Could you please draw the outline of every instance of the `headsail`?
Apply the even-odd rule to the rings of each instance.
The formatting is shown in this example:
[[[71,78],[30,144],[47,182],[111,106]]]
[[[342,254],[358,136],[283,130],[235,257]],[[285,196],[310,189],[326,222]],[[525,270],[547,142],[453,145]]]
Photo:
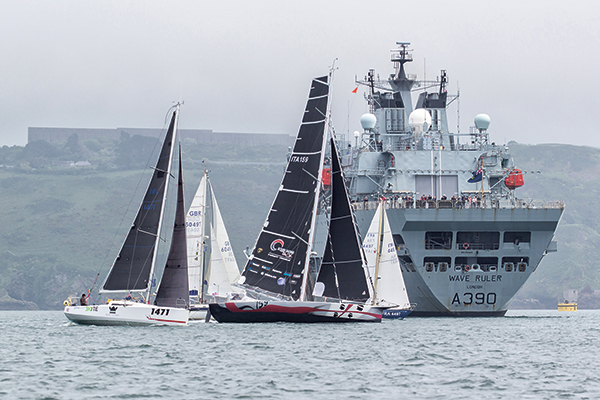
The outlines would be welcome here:
[[[367,278],[366,264],[345,184],[338,153],[334,139],[331,140],[332,163],[331,167],[332,183],[331,212],[328,237],[323,258],[315,287],[315,295],[339,299],[366,302],[371,296],[372,290],[371,285]]]
[[[204,239],[205,235],[207,191],[207,173],[205,171],[201,179],[199,186],[186,216],[186,225],[188,254],[189,292],[190,296],[197,296],[199,302],[202,295],[203,270],[204,266],[205,246]]]
[[[385,203],[381,201],[372,221],[363,243],[363,247],[367,261],[369,270],[369,274],[375,281],[375,299],[373,299],[373,303],[383,302],[403,308],[409,308],[410,304],[405,285],[397,253],[390,226],[385,209]]]
[[[176,307],[183,308],[187,307],[189,302],[188,283],[188,274],[186,236],[184,195],[181,156],[181,146],[179,149],[179,171],[177,197],[175,220],[171,242],[170,250],[155,301],[155,305],[163,307]]]
[[[318,198],[328,107],[329,85],[327,76],[313,79],[302,123],[279,190],[256,242],[254,249],[246,264],[240,281],[245,287],[287,299],[296,299],[300,297],[304,271],[308,264],[310,253],[315,213],[315,204]]]
[[[235,257],[212,187],[209,179],[208,184],[211,190],[212,216],[212,222],[210,231],[211,241],[211,258],[209,272],[207,273],[208,289],[208,293],[224,297],[229,293],[240,292],[241,290],[230,285],[239,278],[240,274]]]
[[[156,166],[141,206],[110,272],[100,292],[119,291],[147,291],[150,287],[150,277],[153,272],[164,207],[166,191],[170,174],[173,149],[173,142],[178,112],[178,108],[173,114]]]

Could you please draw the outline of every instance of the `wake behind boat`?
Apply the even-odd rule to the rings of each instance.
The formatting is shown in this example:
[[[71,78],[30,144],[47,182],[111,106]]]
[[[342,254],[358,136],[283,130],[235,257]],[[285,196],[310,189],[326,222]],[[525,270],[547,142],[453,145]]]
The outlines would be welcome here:
[[[210,313],[218,322],[381,322],[383,308],[366,304],[371,292],[366,274],[365,264],[345,187],[335,144],[332,139],[332,216],[329,229],[329,241],[326,248],[326,259],[330,261],[333,273],[337,272],[338,265],[348,279],[340,279],[340,284],[351,286],[350,291],[354,293],[354,288],[360,286],[359,296],[341,295],[332,299],[324,298],[320,301],[309,301],[309,277],[317,207],[322,179],[326,133],[329,126],[329,79],[325,76],[313,80],[302,123],[279,190],[238,283],[246,290],[246,294],[255,296],[258,300],[210,303]],[[347,270],[343,260],[349,260],[352,265],[351,271]],[[341,230],[337,229],[341,221],[350,222]],[[320,297],[324,293],[313,293]],[[334,285],[327,289],[336,290]],[[319,287],[325,288],[323,282]]]
[[[69,320],[81,324],[108,325],[187,325],[189,315],[188,273],[187,260],[185,220],[181,158],[181,148],[179,147],[179,163],[177,185],[176,211],[173,220],[165,221],[165,210],[170,180],[176,177],[171,173],[175,145],[178,141],[177,130],[179,115],[179,103],[175,109],[149,185],[136,217],[117,257],[99,293],[126,294],[129,299],[132,293],[141,294],[145,301],[141,302],[130,300],[110,300],[107,304],[91,305],[71,305],[69,299],[65,303],[64,313]],[[174,226],[170,239],[170,248],[159,287],[152,305],[151,292],[158,251],[159,241],[165,241],[161,236],[164,222]]]

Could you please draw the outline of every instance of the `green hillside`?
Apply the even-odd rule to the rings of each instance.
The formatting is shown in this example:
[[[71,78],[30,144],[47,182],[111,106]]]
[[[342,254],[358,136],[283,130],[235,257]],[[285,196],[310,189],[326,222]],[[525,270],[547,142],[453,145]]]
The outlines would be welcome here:
[[[98,287],[104,279],[134,216],[147,184],[149,169],[144,168],[157,140],[125,136],[117,143],[78,143],[75,137],[61,150],[40,142],[24,147],[0,148],[0,225],[3,229],[0,235],[0,309],[30,308],[59,309],[66,296],[80,294],[89,288],[99,272]],[[517,190],[518,197],[565,201],[566,209],[556,235],[558,253],[549,253],[510,306],[555,308],[565,289],[580,290],[580,308],[600,308],[600,276],[594,260],[600,259],[600,251],[596,245],[600,239],[600,210],[596,205],[600,192],[600,149],[580,146],[556,145],[523,145],[511,142],[509,146],[517,166],[525,171],[543,171],[525,174],[525,186]],[[287,146],[248,147],[219,144],[199,145],[190,140],[183,143],[184,179],[188,206],[201,178],[204,158],[239,265],[243,263],[245,246],[252,246],[281,180],[287,152]],[[67,166],[79,160],[89,160],[92,166],[86,167]]]
[[[561,299],[563,290],[575,289],[580,291],[579,308],[600,308],[600,272],[594,260],[600,260],[600,209],[597,205],[600,197],[600,149],[590,147],[552,144],[532,145],[522,145],[510,141],[509,146],[517,167],[527,171],[541,171],[541,174],[525,174],[525,187],[516,190],[519,197],[532,198],[547,200],[563,200],[567,205],[555,236],[558,243],[558,252],[547,255],[513,301],[512,306],[529,306],[555,308],[557,301]]]
[[[100,273],[98,285],[102,283],[136,212],[150,175],[150,169],[122,170],[118,169],[104,170],[70,167],[31,170],[27,168],[0,168],[0,225],[4,228],[0,236],[0,309],[23,308],[60,308],[67,294],[80,294],[91,286],[96,275]],[[243,252],[246,246],[252,246],[281,180],[288,147],[237,148],[216,144],[199,146],[189,142],[183,146],[183,159],[186,202],[188,207],[196,190],[203,171],[201,160],[205,159],[212,183],[239,264],[245,259]]]

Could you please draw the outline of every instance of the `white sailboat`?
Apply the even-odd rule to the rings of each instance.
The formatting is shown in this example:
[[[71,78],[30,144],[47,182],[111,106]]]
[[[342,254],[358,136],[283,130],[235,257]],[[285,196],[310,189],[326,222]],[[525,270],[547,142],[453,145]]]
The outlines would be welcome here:
[[[243,294],[242,290],[231,285],[239,278],[239,269],[230,242],[207,171],[205,170],[197,191],[187,215],[188,246],[189,252],[188,258],[189,272],[190,298],[195,301],[190,308],[190,320],[205,320],[208,309],[207,300],[214,301],[241,298]],[[204,267],[207,247],[206,238],[210,238],[210,256],[207,268]],[[212,208],[211,219],[210,223],[206,217],[208,208]],[[207,226],[210,233],[208,237],[204,234]],[[210,197],[212,207],[208,207],[208,201]]]
[[[189,296],[183,182],[181,162],[181,149],[179,145],[179,165],[177,178],[172,174],[175,144],[179,143],[177,136],[177,128],[179,116],[179,104],[177,104],[164,140],[157,163],[143,200],[129,232],[99,293],[127,294],[128,300],[109,300],[108,304],[73,305],[67,300],[64,311],[65,315],[69,320],[81,324],[106,325],[187,325],[189,315]],[[160,284],[153,301],[151,292],[156,268],[159,242],[170,241],[170,247]],[[177,179],[177,199],[174,220],[166,221],[165,210],[170,183],[173,179]],[[173,224],[173,230],[169,241],[163,237],[163,224]],[[129,300],[135,292],[143,297],[143,302]]]
[[[403,319],[412,311],[404,281],[401,268],[391,230],[385,209],[385,200],[381,199],[363,242],[363,248],[366,258],[370,275],[374,281],[374,294],[370,303],[388,306],[383,313],[383,318]]]

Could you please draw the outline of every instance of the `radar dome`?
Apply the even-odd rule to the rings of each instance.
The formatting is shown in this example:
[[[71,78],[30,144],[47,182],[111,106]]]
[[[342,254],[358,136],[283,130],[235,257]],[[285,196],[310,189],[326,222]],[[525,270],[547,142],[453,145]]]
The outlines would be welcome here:
[[[409,116],[408,122],[410,126],[415,132],[419,133],[427,131],[431,125],[432,119],[430,113],[426,109],[417,109],[412,112]]]
[[[360,119],[361,125],[364,130],[370,130],[374,128],[376,124],[377,119],[376,119],[375,115],[368,113],[362,115]]]
[[[479,114],[475,116],[474,121],[476,128],[483,131],[487,130],[489,126],[491,121],[490,117],[486,114]]]

